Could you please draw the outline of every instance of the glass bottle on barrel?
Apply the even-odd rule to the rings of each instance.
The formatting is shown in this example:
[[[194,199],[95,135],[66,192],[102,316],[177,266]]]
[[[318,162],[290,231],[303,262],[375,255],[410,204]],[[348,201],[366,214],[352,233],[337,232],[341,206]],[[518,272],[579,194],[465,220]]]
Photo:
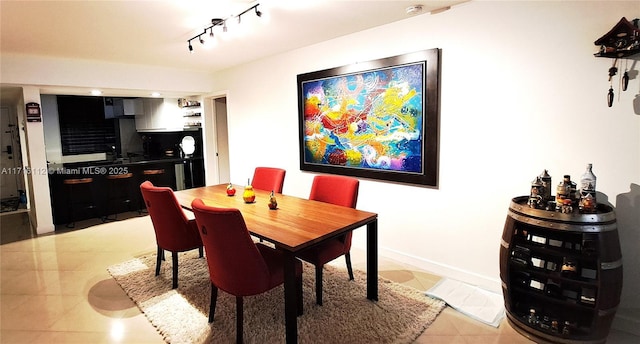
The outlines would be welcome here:
[[[556,191],[556,211],[561,211],[563,206],[566,199],[571,199],[571,186],[570,175],[564,175],[563,179],[558,185]]]
[[[585,213],[592,213],[596,212],[597,205],[596,194],[596,177],[592,171],[592,164],[588,163],[586,169],[586,170],[581,177],[580,182],[580,197],[579,206],[580,212]]]

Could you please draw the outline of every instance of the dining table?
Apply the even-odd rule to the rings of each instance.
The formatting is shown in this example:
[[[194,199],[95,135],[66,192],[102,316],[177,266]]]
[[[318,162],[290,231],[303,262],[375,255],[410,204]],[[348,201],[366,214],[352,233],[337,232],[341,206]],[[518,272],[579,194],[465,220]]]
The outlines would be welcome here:
[[[233,185],[238,192],[232,196],[227,195],[228,184],[219,184],[176,191],[175,195],[180,205],[190,211],[193,199],[200,198],[206,205],[223,208],[234,208],[240,210],[251,235],[273,244],[275,248],[282,251],[285,257],[284,264],[285,321],[286,343],[297,343],[297,309],[295,263],[297,253],[358,228],[366,226],[366,252],[367,300],[378,301],[378,252],[377,214],[370,212],[308,199],[276,193],[277,208],[272,210],[269,206],[271,192],[254,189],[256,199],[248,204],[242,197],[243,186]]]

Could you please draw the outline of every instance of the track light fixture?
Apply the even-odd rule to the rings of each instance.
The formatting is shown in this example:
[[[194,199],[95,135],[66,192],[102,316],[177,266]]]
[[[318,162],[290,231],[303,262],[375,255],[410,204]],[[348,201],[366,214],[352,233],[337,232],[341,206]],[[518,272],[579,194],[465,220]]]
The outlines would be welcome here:
[[[225,19],[215,18],[211,20],[211,25],[203,29],[205,30],[200,34],[193,37],[188,40],[188,48],[191,53],[193,53],[193,47],[190,41],[197,39],[201,44],[205,43],[203,36],[204,34],[205,38],[209,30],[209,39],[213,39],[214,37],[213,29],[217,26],[222,26],[222,31],[226,33],[227,31],[227,20],[233,17],[237,17],[237,23],[240,24],[241,22],[241,16],[252,10],[254,10],[257,17],[262,17],[262,11],[258,10],[259,2],[237,15],[229,17]]]

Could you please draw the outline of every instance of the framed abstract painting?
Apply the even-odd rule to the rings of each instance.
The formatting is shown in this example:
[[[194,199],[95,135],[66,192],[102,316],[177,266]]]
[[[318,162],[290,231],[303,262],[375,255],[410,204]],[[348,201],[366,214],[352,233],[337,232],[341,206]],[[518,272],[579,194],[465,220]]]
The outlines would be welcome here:
[[[431,49],[408,54],[297,75],[299,124],[300,170],[353,176],[437,187],[438,181],[439,88],[440,84],[440,49]]]

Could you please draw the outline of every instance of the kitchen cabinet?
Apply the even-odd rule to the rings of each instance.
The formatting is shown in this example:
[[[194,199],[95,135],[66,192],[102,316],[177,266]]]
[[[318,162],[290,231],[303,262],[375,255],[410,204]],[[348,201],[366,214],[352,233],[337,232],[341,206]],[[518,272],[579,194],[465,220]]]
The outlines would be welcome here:
[[[144,105],[142,99],[138,98],[134,98],[136,99],[123,99],[123,112],[125,116],[132,116],[144,114]]]
[[[167,98],[163,99],[155,98],[143,98],[143,115],[135,115],[136,130],[141,132],[148,131],[177,131],[182,130],[183,126],[181,112],[177,105],[177,99]]]
[[[124,116],[129,116],[144,115],[144,106],[142,98],[122,98],[104,97],[104,111],[106,119],[116,118],[120,118]]]

